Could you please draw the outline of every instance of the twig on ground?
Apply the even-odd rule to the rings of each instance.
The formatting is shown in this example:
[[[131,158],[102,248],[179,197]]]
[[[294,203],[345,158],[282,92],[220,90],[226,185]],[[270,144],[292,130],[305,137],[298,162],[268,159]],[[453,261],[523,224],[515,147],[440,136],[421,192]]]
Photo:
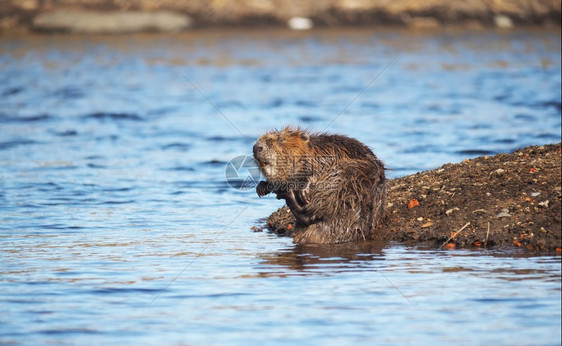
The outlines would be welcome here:
[[[467,222],[462,228],[450,236],[440,247],[441,248],[442,248],[452,239],[457,235],[463,230],[470,225],[470,222]]]

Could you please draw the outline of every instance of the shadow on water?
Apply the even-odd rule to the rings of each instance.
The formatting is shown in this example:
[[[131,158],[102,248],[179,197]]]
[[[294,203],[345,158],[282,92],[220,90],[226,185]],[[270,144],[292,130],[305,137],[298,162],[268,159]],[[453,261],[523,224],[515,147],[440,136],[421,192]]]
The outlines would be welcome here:
[[[388,245],[388,242],[376,241],[369,242],[357,242],[338,244],[307,244],[309,245],[298,244],[292,247],[285,249],[273,254],[263,255],[262,258],[267,265],[280,266],[289,270],[289,275],[295,274],[299,275],[316,274],[320,273],[328,275],[347,271],[368,270],[373,270],[371,261],[377,261],[384,260],[383,248]]]

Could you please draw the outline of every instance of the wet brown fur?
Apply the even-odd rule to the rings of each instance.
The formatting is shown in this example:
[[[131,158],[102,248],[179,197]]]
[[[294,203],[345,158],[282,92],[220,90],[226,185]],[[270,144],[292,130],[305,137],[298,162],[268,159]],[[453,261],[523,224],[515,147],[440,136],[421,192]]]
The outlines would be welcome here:
[[[298,243],[336,243],[370,239],[384,214],[385,176],[383,164],[366,145],[354,139],[345,136],[322,133],[310,133],[300,128],[286,127],[285,129],[268,132],[259,138],[254,146],[254,157],[267,181],[257,185],[257,192],[260,197],[271,192],[276,193],[279,199],[284,199],[298,221],[294,231],[294,241]]]

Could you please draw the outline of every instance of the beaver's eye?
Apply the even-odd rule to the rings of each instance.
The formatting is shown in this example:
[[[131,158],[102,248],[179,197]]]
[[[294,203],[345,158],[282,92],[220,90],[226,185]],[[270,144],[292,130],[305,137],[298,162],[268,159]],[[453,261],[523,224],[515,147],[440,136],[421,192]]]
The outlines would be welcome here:
[[[279,137],[278,140],[278,142],[284,142],[285,140],[285,138],[281,137]]]

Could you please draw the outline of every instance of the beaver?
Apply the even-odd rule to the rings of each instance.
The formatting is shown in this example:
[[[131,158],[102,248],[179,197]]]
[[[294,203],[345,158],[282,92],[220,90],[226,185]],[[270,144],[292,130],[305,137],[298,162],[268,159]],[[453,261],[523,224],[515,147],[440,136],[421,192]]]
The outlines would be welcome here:
[[[343,135],[323,133],[312,133],[297,127],[288,126],[282,130],[274,130],[266,133],[257,140],[253,147],[254,158],[266,180],[258,183],[255,190],[260,198],[272,192],[276,194],[278,199],[284,199],[296,220],[293,234],[295,243],[339,243],[372,238],[374,232],[384,216],[386,186],[385,167],[368,146],[355,139]]]

